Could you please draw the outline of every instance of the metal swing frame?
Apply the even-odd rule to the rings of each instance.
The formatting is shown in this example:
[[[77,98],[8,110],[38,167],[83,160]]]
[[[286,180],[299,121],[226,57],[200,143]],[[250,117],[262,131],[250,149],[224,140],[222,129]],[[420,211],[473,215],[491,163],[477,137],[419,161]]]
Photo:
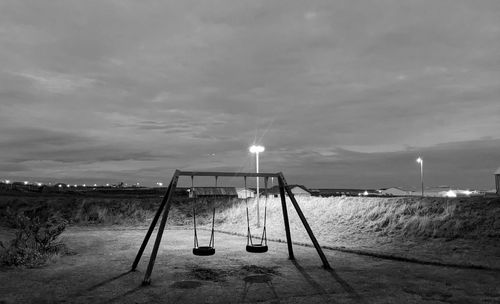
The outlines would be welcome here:
[[[254,173],[232,172],[206,172],[184,171],[176,170],[170,182],[166,193],[154,217],[133,263],[131,270],[134,271],[136,269],[145,249],[161,215],[161,220],[151,254],[146,272],[142,284],[148,286],[151,282],[151,275],[155,262],[165,227],[175,191],[180,176],[213,176],[217,179],[219,177],[277,177],[279,184],[279,190],[281,199],[284,223],[287,241],[289,260],[295,260],[292,244],[285,194],[287,194],[311,240],[322,262],[325,269],[332,269],[305,217],[300,208],[298,203],[286,182],[285,178],[281,172],[277,173]]]

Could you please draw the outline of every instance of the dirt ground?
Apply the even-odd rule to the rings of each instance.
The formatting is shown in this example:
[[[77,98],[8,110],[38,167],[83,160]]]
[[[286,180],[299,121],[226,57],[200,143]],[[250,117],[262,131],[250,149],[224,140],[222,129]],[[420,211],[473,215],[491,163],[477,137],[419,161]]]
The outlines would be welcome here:
[[[36,269],[4,268],[0,270],[0,303],[255,303],[496,303],[500,303],[500,271],[468,269],[417,264],[330,250],[323,251],[334,270],[328,271],[321,267],[321,261],[314,248],[293,245],[296,261],[289,260],[286,243],[269,242],[269,253],[253,254],[245,252],[246,239],[242,237],[224,234],[216,234],[215,244],[217,253],[212,257],[200,257],[192,255],[192,231],[175,229],[165,231],[149,286],[141,286],[152,246],[153,237],[136,272],[128,272],[145,234],[145,229],[88,228],[72,227],[63,234],[64,241],[76,254],[62,257],[46,266]],[[208,240],[209,234],[202,230],[199,234],[201,244]]]

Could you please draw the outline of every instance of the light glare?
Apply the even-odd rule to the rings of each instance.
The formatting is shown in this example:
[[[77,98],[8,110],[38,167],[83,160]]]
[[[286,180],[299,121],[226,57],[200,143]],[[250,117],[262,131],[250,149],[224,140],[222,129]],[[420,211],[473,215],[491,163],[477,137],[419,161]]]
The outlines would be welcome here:
[[[457,195],[455,191],[451,190],[447,191],[445,194],[445,196],[448,197],[452,198],[457,197]]]
[[[256,145],[252,145],[249,149],[250,152],[253,153],[259,153],[264,152],[265,148],[262,146]]]

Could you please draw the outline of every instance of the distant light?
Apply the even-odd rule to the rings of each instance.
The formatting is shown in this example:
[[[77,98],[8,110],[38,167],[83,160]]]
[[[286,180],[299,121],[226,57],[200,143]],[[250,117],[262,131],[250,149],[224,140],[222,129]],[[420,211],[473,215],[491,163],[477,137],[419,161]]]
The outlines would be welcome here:
[[[28,181],[24,181],[24,185],[27,185],[28,183]]]
[[[38,181],[37,185],[40,186],[43,184],[39,182]]]
[[[83,184],[83,187],[86,187],[86,184]]]
[[[75,189],[77,186],[75,183],[74,185]]]
[[[98,186],[96,185],[98,184],[94,184],[94,187]]]
[[[365,196],[369,195],[367,194],[369,193],[365,190],[363,194]]]
[[[163,186],[163,183],[161,182],[157,182],[157,185],[161,187]]]
[[[5,180],[6,185],[7,184],[10,184],[10,180]]]
[[[464,192],[463,190],[463,194],[467,195],[465,196],[470,196],[473,192],[469,190],[465,190]]]
[[[67,187],[68,188],[71,186],[68,184]]]
[[[262,146],[256,145],[252,145],[249,149],[250,152],[253,153],[260,153],[264,151],[266,149]]]
[[[417,163],[422,163],[423,161],[424,160],[420,157],[419,156],[416,160]]]
[[[452,197],[450,198],[457,197],[457,195],[455,191],[451,190],[450,190],[446,192],[445,195],[447,197]]]
[[[57,186],[60,188],[63,186],[60,184]]]

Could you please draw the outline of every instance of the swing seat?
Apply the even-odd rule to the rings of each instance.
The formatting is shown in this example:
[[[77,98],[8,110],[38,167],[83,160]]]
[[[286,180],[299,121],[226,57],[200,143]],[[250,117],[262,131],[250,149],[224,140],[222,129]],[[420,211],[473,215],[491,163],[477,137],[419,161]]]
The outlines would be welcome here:
[[[215,254],[215,248],[208,246],[201,246],[199,247],[194,247],[192,251],[194,255],[201,256],[210,256]]]
[[[258,244],[255,244],[251,245],[247,245],[246,247],[246,251],[252,253],[264,253],[268,251],[268,246],[266,245]]]

